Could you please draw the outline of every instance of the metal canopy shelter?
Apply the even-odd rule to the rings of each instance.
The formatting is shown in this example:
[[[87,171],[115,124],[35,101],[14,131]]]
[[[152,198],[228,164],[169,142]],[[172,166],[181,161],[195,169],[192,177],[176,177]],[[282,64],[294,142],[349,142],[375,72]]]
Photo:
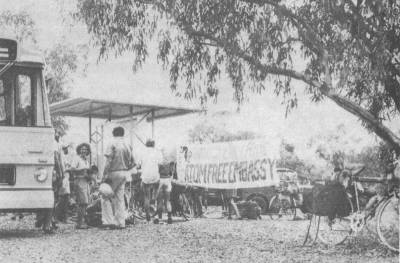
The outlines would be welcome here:
[[[177,116],[200,111],[201,110],[197,108],[164,106],[160,105],[153,105],[130,102],[123,101],[103,100],[83,98],[73,98],[52,104],[50,107],[52,115],[59,116],[86,117],[104,119],[120,119],[122,118],[139,116],[144,114],[151,113],[149,120],[151,120],[169,117]]]
[[[106,100],[85,98],[79,97],[81,98],[74,98],[55,103],[50,106],[50,111],[53,116],[59,116],[80,117],[89,119],[89,142],[93,142],[92,123],[92,118],[110,120],[122,120],[126,119],[132,121],[136,119],[138,124],[145,119],[152,123],[152,138],[154,138],[154,120],[159,119],[178,116],[202,111],[201,109],[194,107],[181,107],[145,104],[125,101]]]

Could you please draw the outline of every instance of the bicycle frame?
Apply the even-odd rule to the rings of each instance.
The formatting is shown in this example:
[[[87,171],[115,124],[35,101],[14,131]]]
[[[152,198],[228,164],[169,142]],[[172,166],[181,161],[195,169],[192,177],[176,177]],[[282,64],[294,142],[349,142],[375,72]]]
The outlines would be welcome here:
[[[391,246],[384,237],[383,238],[379,227],[382,214],[385,208],[388,201],[394,197],[399,198],[398,185],[395,180],[364,178],[362,179],[355,177],[352,183],[354,187],[356,199],[357,211],[350,216],[351,220],[351,229],[356,235],[366,224],[367,220],[377,217],[377,230],[380,242],[392,250],[393,250],[398,252],[398,248]],[[384,195],[375,202],[371,207],[367,207],[361,210],[359,203],[359,195],[357,187],[357,182],[370,182],[383,184],[387,184],[388,188]],[[371,198],[378,195],[378,194],[372,196]],[[394,182],[393,186],[390,182]]]
[[[387,194],[384,195],[383,198],[380,198],[377,203],[374,204],[365,215],[364,219],[365,221],[369,219],[373,218],[381,204],[383,203],[394,196],[399,197],[398,195],[398,191],[396,191],[396,186],[392,186],[391,189],[388,189]],[[383,179],[379,179],[365,178],[361,179],[357,177],[353,177],[355,178],[352,178],[352,185],[354,188],[356,203],[356,212],[360,212],[361,211],[359,201],[359,192],[357,186],[357,182],[369,182],[383,184],[387,184],[390,182],[388,181]],[[373,197],[372,195],[369,199]],[[377,194],[373,195],[376,196]],[[364,196],[368,197],[367,195]]]

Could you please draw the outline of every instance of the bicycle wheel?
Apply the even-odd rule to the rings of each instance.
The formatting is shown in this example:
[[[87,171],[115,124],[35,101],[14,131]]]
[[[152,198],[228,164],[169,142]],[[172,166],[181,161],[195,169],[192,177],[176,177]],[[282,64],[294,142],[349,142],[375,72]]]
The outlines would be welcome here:
[[[277,196],[274,196],[271,200],[269,208],[269,214],[272,220],[273,219],[278,219],[284,217],[288,217],[293,220],[296,216],[296,211],[294,201],[293,199],[293,203],[286,199],[281,199]]]
[[[285,199],[284,199],[280,201],[282,205],[281,212],[282,216],[289,219],[294,220],[296,216],[296,210],[293,203],[290,203],[292,202]]]
[[[291,198],[291,203],[288,205],[290,205],[291,217],[292,220],[296,220],[297,213],[296,206],[297,208],[296,200],[293,198]]]
[[[380,209],[378,213],[377,232],[380,239],[383,244],[393,251],[399,252],[399,198],[394,196],[384,202]]]
[[[183,217],[188,218],[193,216],[193,210],[190,203],[185,194],[180,194],[179,197],[181,207],[182,211],[181,212]]]
[[[315,222],[318,233],[317,238],[323,243],[329,246],[339,245],[343,243],[348,237],[352,233],[351,226],[351,221],[349,217],[339,217],[334,219],[330,219],[326,216],[318,216],[320,217],[315,216],[316,218]],[[351,209],[350,216],[353,212],[353,206],[350,200],[351,199],[347,199],[350,205]]]
[[[276,220],[274,219],[278,219],[282,217],[282,205],[280,199],[277,197],[279,196],[276,196],[272,197],[271,201],[270,201],[268,213],[271,219]]]

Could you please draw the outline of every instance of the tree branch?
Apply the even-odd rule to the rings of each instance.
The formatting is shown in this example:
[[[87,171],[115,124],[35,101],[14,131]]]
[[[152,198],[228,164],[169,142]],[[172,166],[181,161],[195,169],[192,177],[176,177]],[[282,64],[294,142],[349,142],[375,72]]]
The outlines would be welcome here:
[[[285,76],[303,81],[305,83],[318,89],[322,94],[330,99],[347,111],[358,117],[366,123],[375,133],[394,147],[395,147],[397,152],[400,152],[400,139],[389,129],[385,126],[370,113],[359,105],[345,98],[334,92],[330,83],[313,80],[310,76],[294,70],[281,68],[273,65],[266,65],[262,63],[257,59],[247,53],[236,45],[233,45],[230,41],[217,38],[207,33],[195,30],[189,26],[187,26],[183,29],[189,36],[196,37],[200,37],[205,38],[214,42],[218,45],[222,47],[227,51],[240,58],[264,73]]]
[[[285,76],[299,80],[318,89],[322,94],[330,99],[347,111],[358,117],[362,120],[379,136],[395,148],[396,152],[400,153],[400,139],[390,130],[385,126],[370,113],[359,105],[341,96],[333,91],[328,65],[329,59],[329,55],[327,50],[324,46],[324,44],[320,37],[316,34],[314,29],[304,20],[286,7],[274,1],[264,0],[243,0],[241,1],[262,6],[267,4],[274,7],[277,12],[290,19],[304,39],[304,43],[310,48],[315,51],[321,56],[325,72],[325,82],[315,80],[310,76],[291,69],[286,69],[273,65],[266,65],[260,62],[259,60],[248,54],[237,45],[233,45],[231,41],[218,38],[209,33],[195,30],[189,25],[180,25],[181,29],[189,35],[194,41],[201,42],[196,38],[206,39],[225,49],[226,52],[238,57],[242,59],[264,73]]]
[[[354,4],[351,0],[345,0],[349,7],[352,12],[354,20],[351,21],[356,22],[362,23],[361,24],[361,26],[367,31],[372,34],[375,34],[375,32],[379,32],[379,29],[374,26],[376,25],[370,24],[366,17],[365,19],[359,12],[359,9]],[[349,18],[351,18],[350,16]]]
[[[299,16],[294,13],[285,6],[280,4],[276,1],[262,0],[241,0],[244,2],[261,6],[268,5],[273,6],[276,10],[276,11],[280,13],[284,16],[290,19],[296,26],[299,32],[313,47],[313,49],[317,49],[319,54],[324,54],[324,43],[313,28],[303,19]]]
[[[324,85],[325,89],[331,87],[332,82],[329,65],[329,53],[325,46],[323,41],[309,23],[307,23],[304,19],[297,15],[286,7],[286,6],[278,4],[279,3],[275,1],[263,0],[243,0],[243,1],[259,5],[263,5],[267,4],[274,7],[276,11],[280,13],[284,16],[289,18],[295,25],[298,30],[298,33],[303,37],[305,41],[303,43],[314,50],[320,56],[321,60],[321,65],[323,66],[324,70],[325,81],[327,85]]]

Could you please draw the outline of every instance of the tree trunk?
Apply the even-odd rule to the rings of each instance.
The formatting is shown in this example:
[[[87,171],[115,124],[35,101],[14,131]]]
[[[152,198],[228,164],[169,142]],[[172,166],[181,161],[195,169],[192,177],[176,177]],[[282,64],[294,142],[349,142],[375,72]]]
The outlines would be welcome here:
[[[392,131],[385,126],[379,121],[369,112],[353,102],[346,99],[336,94],[329,92],[324,92],[322,93],[332,100],[339,106],[349,112],[358,117],[362,120],[365,121],[369,128],[374,131],[377,135],[389,144],[395,150],[397,154],[400,154],[400,138],[395,135]]]

